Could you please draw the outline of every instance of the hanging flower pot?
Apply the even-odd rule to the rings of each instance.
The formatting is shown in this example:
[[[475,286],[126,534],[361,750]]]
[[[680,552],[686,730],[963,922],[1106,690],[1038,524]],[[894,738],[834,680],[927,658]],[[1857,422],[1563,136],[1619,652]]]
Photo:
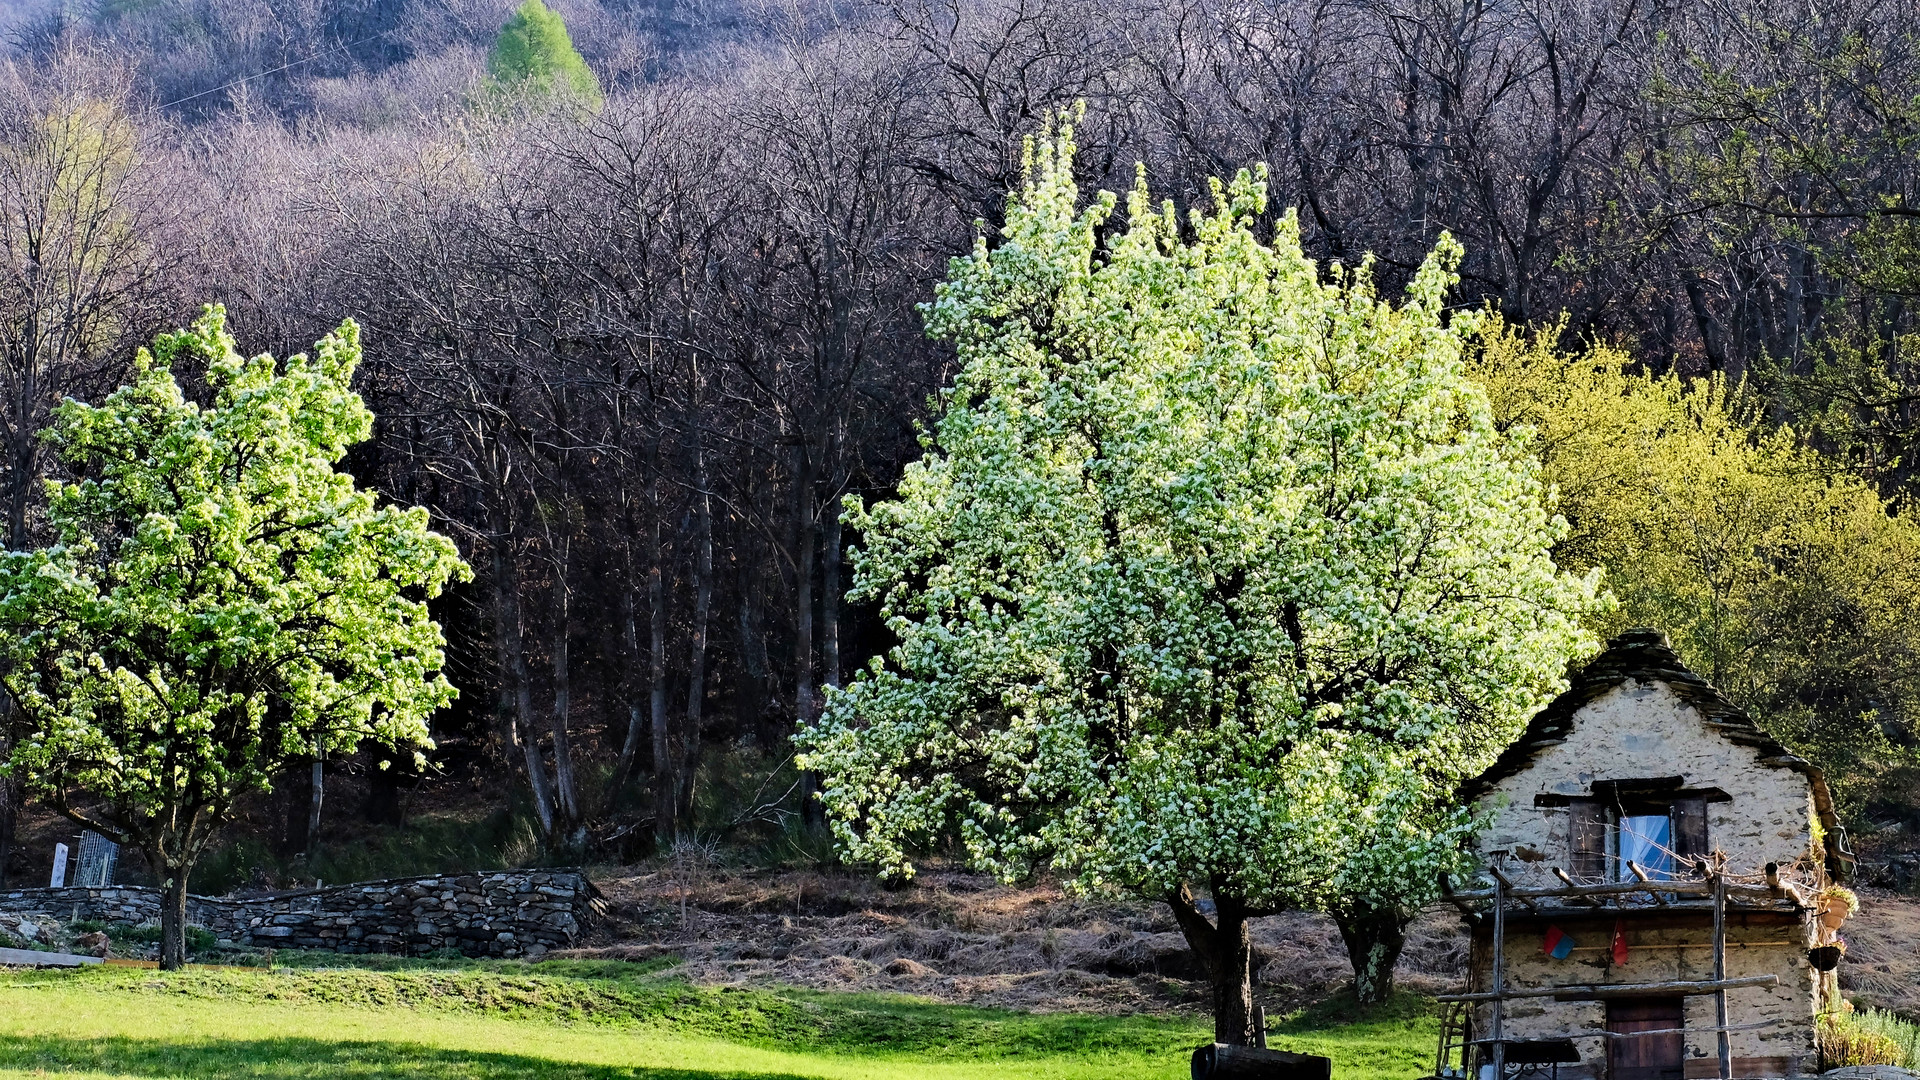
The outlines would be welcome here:
[[[1816,971],[1827,972],[1835,969],[1844,953],[1844,947],[1837,945],[1826,945],[1810,949],[1808,954],[1810,962]]]
[[[1818,912],[1817,918],[1821,925],[1828,930],[1837,930],[1858,908],[1857,896],[1850,890],[1839,886],[1827,886],[1814,897]]]

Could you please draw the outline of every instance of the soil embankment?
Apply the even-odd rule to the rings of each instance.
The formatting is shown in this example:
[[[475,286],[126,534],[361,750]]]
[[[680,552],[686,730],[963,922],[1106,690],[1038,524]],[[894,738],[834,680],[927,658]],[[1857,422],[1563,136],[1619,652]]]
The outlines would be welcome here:
[[[947,1001],[1045,1011],[1170,1012],[1204,1008],[1206,986],[1164,904],[1077,899],[1048,884],[1010,889],[977,875],[949,871],[925,872],[909,886],[891,890],[862,875],[836,872],[680,868],[620,870],[596,875],[612,914],[572,955],[629,958],[678,957],[686,977],[707,985],[794,985],[819,989],[905,992]],[[1920,1016],[1920,899],[1866,889],[1860,913],[1845,928],[1851,949],[1841,970],[1843,987],[1861,1004]],[[1256,994],[1269,1010],[1289,1010],[1337,991],[1351,974],[1335,925],[1324,917],[1288,913],[1254,923]],[[1467,944],[1458,916],[1434,909],[1414,923],[1396,976],[1402,986],[1435,994],[1460,985]]]

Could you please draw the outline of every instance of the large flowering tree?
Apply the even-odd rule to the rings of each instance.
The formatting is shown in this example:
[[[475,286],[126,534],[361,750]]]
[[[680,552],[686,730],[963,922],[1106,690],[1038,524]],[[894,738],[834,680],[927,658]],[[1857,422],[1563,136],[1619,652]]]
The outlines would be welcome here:
[[[242,794],[263,790],[290,758],[349,753],[366,738],[399,747],[430,746],[427,717],[455,695],[441,672],[444,639],[423,600],[467,570],[451,541],[429,529],[426,510],[384,506],[334,467],[350,446],[371,434],[372,415],[349,384],[361,353],[351,321],[306,356],[243,358],[215,307],[186,331],[165,335],[136,358],[134,379],[95,407],[68,400],[45,436],[74,480],[52,485],[47,513],[55,544],[0,556],[0,677],[14,703],[18,737],[4,768],[74,821],[142,851],[163,882],[162,966],[183,963],[186,888],[192,868]],[[173,374],[176,364],[205,370],[206,405],[189,399]]]
[[[1444,238],[1398,306],[1376,299],[1365,270],[1321,269],[1302,255],[1291,215],[1266,245],[1253,231],[1266,203],[1259,172],[1214,187],[1215,210],[1183,224],[1136,185],[1119,228],[1108,192],[1083,209],[1071,177],[1072,129],[1029,147],[1026,184],[1011,199],[1001,242],[956,260],[928,313],[931,333],[956,343],[963,366],[896,498],[846,512],[863,536],[853,595],[878,603],[899,643],[860,674],[800,736],[845,854],[905,877],[916,847],[957,839],[975,863],[1013,880],[1045,865],[1085,890],[1120,889],[1167,901],[1213,978],[1217,1039],[1251,1041],[1248,918],[1283,907],[1356,915],[1423,902],[1441,871],[1457,868],[1472,819],[1451,800],[1459,778],[1480,770],[1558,686],[1567,659],[1590,645],[1577,616],[1595,602],[1596,581],[1561,574],[1546,553],[1558,529],[1524,446],[1494,430],[1485,396],[1461,371],[1470,317],[1441,315],[1460,249]]]

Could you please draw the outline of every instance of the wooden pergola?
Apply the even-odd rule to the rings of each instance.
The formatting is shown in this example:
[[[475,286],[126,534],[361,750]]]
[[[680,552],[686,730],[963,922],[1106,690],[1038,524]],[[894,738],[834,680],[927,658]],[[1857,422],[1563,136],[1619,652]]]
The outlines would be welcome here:
[[[1442,895],[1472,921],[1491,920],[1491,987],[1486,991],[1439,995],[1439,1002],[1491,1005],[1488,1037],[1464,1041],[1462,1069],[1472,1069],[1474,1055],[1465,1051],[1484,1048],[1495,1080],[1505,1080],[1510,1042],[1505,1036],[1505,1011],[1508,1000],[1549,997],[1564,1000],[1597,999],[1628,995],[1713,996],[1717,1005],[1715,1028],[1678,1028],[1631,1032],[1587,1031],[1527,1040],[1530,1049],[1572,1042],[1575,1038],[1630,1039],[1656,1035],[1697,1034],[1710,1029],[1718,1035],[1718,1080],[1734,1080],[1729,1032],[1761,1029],[1779,1021],[1729,1026],[1726,992],[1731,989],[1779,985],[1775,974],[1729,979],[1726,975],[1726,917],[1730,902],[1743,909],[1798,914],[1808,906],[1798,886],[1781,878],[1777,864],[1766,865],[1763,883],[1731,882],[1722,865],[1699,865],[1699,878],[1679,880],[1656,879],[1636,863],[1628,862],[1633,881],[1581,884],[1558,866],[1551,870],[1561,884],[1551,887],[1519,887],[1497,867],[1489,869],[1492,887],[1455,892],[1444,874],[1441,878]],[[1505,935],[1509,915],[1592,914],[1607,910],[1643,912],[1649,910],[1712,913],[1712,979],[1627,983],[1586,983],[1544,987],[1508,988],[1505,978]],[[1436,1075],[1446,1068],[1449,1047],[1444,1030]],[[1568,1060],[1533,1053],[1526,1065]]]

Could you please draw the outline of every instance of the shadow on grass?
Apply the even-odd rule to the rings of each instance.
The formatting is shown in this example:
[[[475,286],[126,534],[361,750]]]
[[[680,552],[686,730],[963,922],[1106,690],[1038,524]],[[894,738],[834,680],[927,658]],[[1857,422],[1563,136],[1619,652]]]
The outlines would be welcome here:
[[[505,1080],[509,1078],[599,1080],[807,1080],[794,1074],[718,1069],[593,1065],[494,1051],[461,1051],[401,1042],[323,1040],[307,1038],[247,1039],[198,1039],[70,1038],[52,1036],[0,1037],[0,1067],[34,1074],[42,1072],[94,1071],[138,1077],[190,1077],[200,1080],[326,1080],[333,1078],[418,1078],[424,1080]]]

